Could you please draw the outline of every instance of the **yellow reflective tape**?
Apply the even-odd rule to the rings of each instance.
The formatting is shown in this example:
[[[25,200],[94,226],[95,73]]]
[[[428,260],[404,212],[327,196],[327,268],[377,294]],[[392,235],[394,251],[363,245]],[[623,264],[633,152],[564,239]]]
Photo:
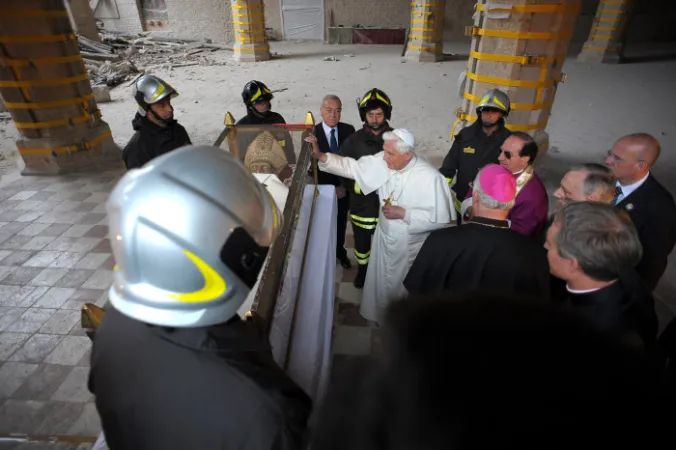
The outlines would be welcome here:
[[[591,40],[597,40],[595,39],[602,40],[608,40],[612,39],[612,36],[610,35],[601,35],[595,34],[591,36]]]
[[[470,53],[470,57],[478,60],[482,60],[500,62],[513,63],[525,65],[538,64],[549,64],[557,60],[561,60],[565,59],[565,55],[545,57],[537,55],[529,55],[517,56],[497,54],[493,54],[477,52],[472,50]]]
[[[489,37],[495,37],[515,39],[551,40],[559,40],[571,38],[572,33],[558,33],[536,32],[520,32],[486,29],[474,27],[472,29],[472,35],[477,35]]]
[[[354,249],[354,252],[355,256],[356,256],[363,259],[364,258],[368,258],[370,255],[371,254],[371,250],[365,253],[361,253]]]
[[[619,16],[621,17],[609,18],[596,18],[595,20],[596,22],[611,23],[617,23],[622,20],[623,20],[623,17]]]
[[[157,88],[153,95],[151,97],[149,103],[154,103],[159,96],[163,93],[165,92],[165,87],[163,83],[159,83]]]
[[[462,201],[456,198],[454,202],[454,205],[457,212],[461,212],[462,206]]]
[[[354,192],[357,194],[361,194],[361,190],[358,182],[356,180],[354,183]]]
[[[65,106],[76,105],[87,102],[95,98],[93,93],[83,97],[77,97],[69,99],[55,101],[43,102],[28,103],[10,102],[4,102],[8,109],[37,109],[57,107]]]
[[[235,17],[246,17],[248,18],[259,17],[263,18],[264,17],[264,13],[246,13],[242,14],[238,13],[233,13],[232,16]]]
[[[437,7],[441,6],[440,4],[428,3],[420,3],[418,4],[414,2],[412,2],[411,5],[413,7]]]
[[[196,303],[213,301],[219,299],[227,291],[227,286],[225,281],[222,276],[204,261],[194,254],[184,249],[185,255],[191,260],[204,279],[204,286],[196,291],[183,293],[170,293],[169,297],[181,302],[192,303]]]
[[[33,35],[27,36],[0,36],[0,43],[37,43],[60,42],[65,41],[74,40],[75,38],[74,34],[70,33],[64,34],[47,35],[37,36]]]
[[[617,27],[608,27],[596,26],[592,26],[592,30],[607,31],[614,31],[618,29]]]
[[[44,58],[16,59],[0,57],[0,66],[19,67],[25,67],[33,65],[43,65],[76,62],[81,62],[82,58],[80,54],[72,55],[60,57]]]
[[[86,122],[95,117],[100,117],[100,111],[97,111],[92,114],[85,112],[82,116],[45,122],[15,122],[14,124],[16,128],[21,129],[36,129],[57,127],[64,126],[70,126],[76,123],[81,123]]]
[[[410,28],[410,31],[416,31],[427,32],[431,32],[438,31],[438,29],[436,28],[429,28],[426,27],[422,28]]]
[[[236,35],[235,40],[241,42],[263,42],[266,40],[265,36],[259,37],[243,37],[237,36]]]
[[[263,21],[254,21],[250,22],[240,21],[233,21],[232,23],[235,25],[263,25],[266,23]]]
[[[545,127],[548,123],[548,119],[547,119],[539,123],[533,124],[505,124],[506,128],[512,131],[529,131],[534,130]],[[475,116],[463,113],[459,113],[459,118],[462,120],[471,121],[473,122],[477,120],[477,117]]]
[[[251,33],[263,33],[266,31],[263,29],[254,29],[250,30],[235,30],[234,29],[235,33],[240,33],[244,34]]]
[[[624,10],[612,9],[603,9],[598,11],[601,14],[605,13],[614,14],[623,14],[627,11]]]
[[[370,225],[363,224],[355,221],[352,221],[353,225],[357,226],[361,228],[371,230],[376,228],[376,224]]]
[[[352,214],[350,214],[351,219],[360,221],[361,222],[365,222],[369,223],[378,222],[378,218],[376,217],[363,217]]]
[[[264,5],[262,4],[258,4],[260,5],[232,5],[232,8],[235,9],[239,10],[244,9],[260,9],[264,8]]]
[[[436,12],[428,11],[412,11],[411,15],[433,16],[432,15],[436,14]]]
[[[68,13],[64,10],[39,10],[17,9],[0,9],[0,15],[5,17],[9,16],[16,17],[39,17],[37,16],[57,18],[59,17],[68,18]]]
[[[112,136],[111,130],[107,130],[92,140],[66,146],[51,149],[37,148],[27,148],[17,145],[20,154],[33,155],[41,155],[58,154],[75,152],[81,149],[88,150],[96,146],[107,138]]]
[[[417,51],[421,51],[434,52],[436,51],[436,47],[441,45],[441,43],[439,42],[434,42],[432,47],[425,47],[409,45],[407,47],[408,50]]]
[[[418,24],[416,23],[423,24],[433,24],[430,20],[422,19],[412,19],[411,22],[413,24]]]
[[[266,42],[266,44],[265,45],[256,47],[254,48],[239,48],[235,47],[234,50],[236,52],[254,53],[258,52],[269,51],[269,47]]]
[[[577,13],[581,10],[579,5],[514,5],[510,7],[500,8],[486,8],[486,6],[482,4],[477,4],[477,11],[504,12],[529,13]]]
[[[613,46],[603,47],[590,46],[586,45],[582,47],[587,50],[598,51],[604,52],[609,51],[613,51]]]
[[[72,77],[48,79],[34,80],[12,81],[0,81],[0,87],[41,87],[80,82],[88,79],[88,75],[89,74],[85,73],[80,75]]]
[[[414,40],[418,40],[428,42],[436,42],[440,40],[442,38],[439,36],[424,36],[412,34],[409,34],[410,38]]]
[[[515,80],[503,78],[483,76],[467,71],[467,77],[474,81],[504,86],[534,88],[540,88],[553,86],[555,83],[554,79],[542,82],[538,81],[529,81]]]

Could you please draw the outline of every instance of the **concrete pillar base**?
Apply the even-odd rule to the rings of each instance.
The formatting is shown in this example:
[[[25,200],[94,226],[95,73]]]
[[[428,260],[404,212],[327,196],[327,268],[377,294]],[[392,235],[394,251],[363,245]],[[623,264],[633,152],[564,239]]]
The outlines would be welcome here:
[[[443,52],[440,51],[432,53],[430,52],[419,52],[407,51],[405,57],[409,60],[420,62],[440,62],[444,60]]]
[[[267,45],[263,47],[254,48],[251,46],[242,46],[238,47],[237,44],[234,48],[234,52],[233,59],[240,62],[255,62],[266,61],[271,59],[271,55],[269,49]]]
[[[85,134],[77,137],[69,136],[62,138],[50,138],[24,139],[17,141],[21,156],[25,163],[25,168],[20,174],[25,175],[57,175],[75,172],[98,172],[105,170],[124,169],[121,149],[114,143],[107,123],[101,122],[98,126],[86,130]],[[76,149],[72,142],[93,142],[86,148],[82,146]],[[65,148],[74,147],[69,151]]]

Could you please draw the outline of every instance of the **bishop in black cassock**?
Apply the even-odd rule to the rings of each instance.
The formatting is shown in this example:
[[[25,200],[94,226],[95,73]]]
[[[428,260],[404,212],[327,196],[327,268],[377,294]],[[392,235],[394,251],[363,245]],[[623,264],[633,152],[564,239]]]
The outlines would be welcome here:
[[[432,295],[446,292],[455,293],[474,290],[490,291],[547,301],[549,297],[549,271],[545,249],[533,239],[511,230],[506,219],[516,195],[516,181],[509,171],[498,165],[489,165],[480,171],[474,182],[473,216],[467,224],[435,231],[428,237],[404,281],[404,285],[411,295]]]

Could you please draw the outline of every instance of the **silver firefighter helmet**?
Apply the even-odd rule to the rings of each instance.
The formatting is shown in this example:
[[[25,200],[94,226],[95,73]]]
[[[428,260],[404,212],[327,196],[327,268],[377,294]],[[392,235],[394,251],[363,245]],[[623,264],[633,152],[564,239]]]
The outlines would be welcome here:
[[[511,103],[507,94],[498,89],[492,89],[487,91],[481,98],[477,107],[477,114],[480,115],[482,110],[487,109],[493,109],[501,111],[505,117],[508,116],[511,110]]]
[[[177,97],[179,94],[172,86],[160,78],[153,75],[143,75],[137,79],[134,89],[134,97],[139,106],[139,112],[142,116],[148,110],[151,104],[155,104],[168,97],[173,98]]]
[[[225,322],[234,317],[256,281],[270,247],[281,227],[281,216],[268,192],[241,163],[228,152],[210,146],[187,146],[156,158],[140,169],[131,170],[121,179],[112,192],[107,204],[110,237],[117,266],[109,295],[113,306],[127,316],[151,324],[174,327],[201,327]]]

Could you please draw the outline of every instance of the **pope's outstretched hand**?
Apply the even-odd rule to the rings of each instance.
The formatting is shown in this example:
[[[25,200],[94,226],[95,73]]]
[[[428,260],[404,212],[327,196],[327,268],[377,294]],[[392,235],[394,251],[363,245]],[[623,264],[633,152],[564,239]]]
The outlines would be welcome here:
[[[326,162],[327,158],[326,154],[320,151],[317,140],[316,136],[312,135],[308,135],[304,140],[312,145],[312,157],[322,162]]]

